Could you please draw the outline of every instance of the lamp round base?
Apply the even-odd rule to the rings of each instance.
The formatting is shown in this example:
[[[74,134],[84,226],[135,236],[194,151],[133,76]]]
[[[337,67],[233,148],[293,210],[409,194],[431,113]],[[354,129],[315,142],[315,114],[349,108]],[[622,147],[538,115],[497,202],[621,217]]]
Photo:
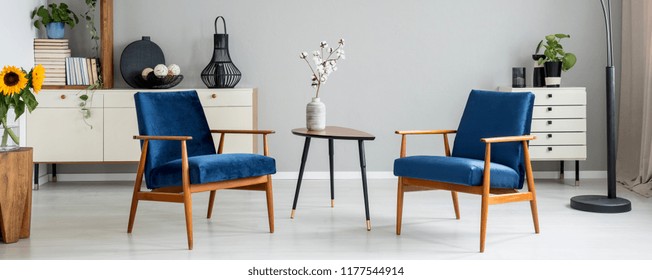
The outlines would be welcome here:
[[[631,203],[629,200],[622,198],[608,198],[607,196],[599,195],[583,195],[581,196],[576,196],[571,198],[570,206],[574,209],[583,211],[599,213],[622,213],[631,211]]]

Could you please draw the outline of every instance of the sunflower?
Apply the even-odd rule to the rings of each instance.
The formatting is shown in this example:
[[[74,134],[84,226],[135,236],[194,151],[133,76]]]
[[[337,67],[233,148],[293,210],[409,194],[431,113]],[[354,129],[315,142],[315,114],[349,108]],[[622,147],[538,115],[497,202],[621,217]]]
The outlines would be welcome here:
[[[0,74],[0,91],[6,96],[16,94],[21,92],[26,86],[28,81],[26,77],[24,72],[20,69],[14,66],[5,66]]]
[[[33,68],[31,77],[32,79],[32,86],[34,90],[35,93],[38,93],[41,89],[45,76],[45,70],[44,68],[40,63]]]

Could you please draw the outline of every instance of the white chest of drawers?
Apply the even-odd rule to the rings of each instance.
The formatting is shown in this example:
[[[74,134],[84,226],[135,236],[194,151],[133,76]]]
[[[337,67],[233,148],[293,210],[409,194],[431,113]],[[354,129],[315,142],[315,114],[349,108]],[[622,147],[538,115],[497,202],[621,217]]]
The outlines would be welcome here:
[[[520,88],[502,87],[498,90],[512,92],[531,92],[535,94],[535,100],[531,132],[538,138],[530,142],[530,153],[532,161],[561,161],[561,175],[563,179],[563,160],[575,160],[576,185],[579,185],[579,160],[586,160],[587,153],[586,144],[586,101],[587,95],[585,87],[537,88]]]

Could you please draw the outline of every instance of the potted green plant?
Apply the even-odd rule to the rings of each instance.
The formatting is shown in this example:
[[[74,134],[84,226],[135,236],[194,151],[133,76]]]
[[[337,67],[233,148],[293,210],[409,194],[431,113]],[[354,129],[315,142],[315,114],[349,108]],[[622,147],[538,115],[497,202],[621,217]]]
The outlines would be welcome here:
[[[57,4],[53,3],[46,6],[42,5],[34,9],[31,14],[31,20],[38,16],[38,19],[34,20],[34,27],[39,28],[43,25],[46,29],[48,38],[53,39],[60,39],[64,37],[64,27],[67,23],[72,29],[79,21],[77,15],[69,9],[68,5],[64,3]]]
[[[545,75],[544,66],[541,64],[539,64],[539,60],[544,59],[545,55],[539,53],[541,48],[543,45],[544,40],[541,40],[538,44],[533,55],[532,56],[533,61],[534,59],[533,80],[533,87],[545,87]]]
[[[561,39],[566,38],[570,38],[570,35],[566,34],[553,34],[545,36],[545,46],[544,57],[539,59],[538,64],[544,64],[545,74],[546,76],[545,81],[546,87],[559,87],[561,83],[561,71],[567,71],[573,67],[577,60],[576,56],[572,53],[564,51],[563,47],[560,43]]]

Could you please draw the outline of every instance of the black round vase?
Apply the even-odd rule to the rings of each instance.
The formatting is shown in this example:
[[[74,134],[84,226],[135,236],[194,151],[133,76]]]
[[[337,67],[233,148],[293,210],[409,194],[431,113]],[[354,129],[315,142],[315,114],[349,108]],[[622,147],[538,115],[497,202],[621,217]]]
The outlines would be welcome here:
[[[538,62],[541,58],[545,58],[545,55],[539,54],[533,54],[532,57],[534,61],[533,78],[533,87],[544,87],[546,86],[545,81],[545,72],[543,64],[539,64]]]
[[[545,77],[545,83],[546,87],[560,87],[561,82],[562,62],[551,62],[549,61],[544,63]]]

